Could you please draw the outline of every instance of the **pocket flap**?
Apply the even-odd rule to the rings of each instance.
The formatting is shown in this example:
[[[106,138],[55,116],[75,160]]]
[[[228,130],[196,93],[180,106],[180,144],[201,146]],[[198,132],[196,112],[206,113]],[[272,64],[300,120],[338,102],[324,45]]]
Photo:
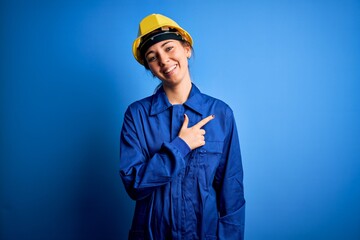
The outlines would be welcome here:
[[[210,152],[211,153],[222,153],[223,149],[223,141],[207,141],[205,138],[205,145],[200,148],[199,151],[202,153]]]

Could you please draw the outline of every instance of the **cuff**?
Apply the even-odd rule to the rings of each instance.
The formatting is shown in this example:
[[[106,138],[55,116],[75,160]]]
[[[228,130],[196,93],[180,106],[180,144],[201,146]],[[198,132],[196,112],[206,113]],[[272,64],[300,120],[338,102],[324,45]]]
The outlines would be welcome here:
[[[176,137],[171,143],[174,147],[178,149],[178,150],[182,156],[183,157],[185,157],[191,150],[189,146],[188,146],[186,142],[179,137]]]

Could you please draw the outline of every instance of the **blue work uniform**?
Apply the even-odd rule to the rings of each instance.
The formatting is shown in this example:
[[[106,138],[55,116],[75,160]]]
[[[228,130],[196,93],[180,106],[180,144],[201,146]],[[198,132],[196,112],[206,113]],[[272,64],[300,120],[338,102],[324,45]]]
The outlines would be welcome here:
[[[135,211],[131,228],[129,232],[129,239],[154,239],[158,240],[179,239],[244,239],[245,203],[243,187],[243,170],[237,130],[232,111],[228,105],[217,99],[201,93],[193,83],[188,99],[184,104],[171,105],[162,87],[158,89],[154,95],[132,103],[126,111],[121,133],[120,146],[120,175],[129,196],[136,201]],[[178,135],[184,120],[184,113],[189,117],[189,128],[206,117],[213,114],[215,118],[202,127],[206,131],[205,138],[205,145],[191,151],[189,147]]]

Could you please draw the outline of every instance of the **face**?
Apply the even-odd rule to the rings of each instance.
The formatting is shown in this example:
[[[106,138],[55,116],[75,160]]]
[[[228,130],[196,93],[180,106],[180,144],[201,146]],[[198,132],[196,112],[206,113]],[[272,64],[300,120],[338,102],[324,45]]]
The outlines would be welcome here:
[[[145,53],[145,61],[147,61],[149,68],[153,74],[161,80],[166,87],[172,87],[182,83],[186,81],[190,81],[190,76],[188,66],[188,59],[191,55],[191,47],[184,44],[177,40],[165,40],[151,46]]]

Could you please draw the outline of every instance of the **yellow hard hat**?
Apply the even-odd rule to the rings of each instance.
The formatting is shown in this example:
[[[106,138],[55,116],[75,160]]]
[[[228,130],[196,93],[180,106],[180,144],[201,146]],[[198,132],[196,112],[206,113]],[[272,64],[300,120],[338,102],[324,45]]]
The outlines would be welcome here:
[[[192,47],[193,41],[189,33],[178,25],[175,21],[163,15],[159,14],[151,14],[146,17],[141,21],[139,25],[138,36],[133,43],[132,48],[133,54],[135,58],[140,64],[144,65],[144,59],[142,59],[141,53],[140,49],[148,39],[143,39],[144,36],[149,36],[153,31],[161,33],[171,33],[173,36],[168,35],[167,38],[175,39],[179,40],[181,39],[187,41]],[[174,34],[180,35],[178,39]],[[159,29],[159,31],[154,31]],[[151,46],[147,46],[147,48],[149,47]]]

